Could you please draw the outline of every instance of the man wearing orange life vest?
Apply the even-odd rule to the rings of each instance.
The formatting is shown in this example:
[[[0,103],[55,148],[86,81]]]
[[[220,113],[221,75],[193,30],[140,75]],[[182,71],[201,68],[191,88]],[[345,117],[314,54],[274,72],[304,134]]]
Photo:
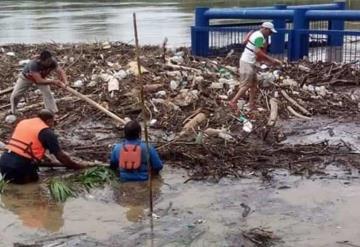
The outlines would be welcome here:
[[[43,159],[45,154],[46,148],[52,154],[66,167],[73,169],[81,169],[83,166],[73,161],[61,150],[57,137],[51,128],[54,127],[55,122],[53,113],[50,111],[45,109],[40,111],[37,117],[23,120],[18,123],[11,137],[6,146],[7,151],[4,152],[0,158],[0,171],[7,181],[19,184],[21,184],[38,181],[37,163]]]
[[[123,181],[144,181],[148,180],[147,155],[146,143],[141,140],[141,128],[140,124],[136,121],[130,121],[125,125],[124,130],[125,138],[122,142],[115,145],[112,151],[110,161],[110,168],[119,172],[120,180]],[[149,159],[151,167],[153,173],[157,173],[164,167],[155,148],[149,145]]]
[[[259,30],[251,33],[246,43],[245,48],[240,59],[239,69],[240,75],[240,84],[239,89],[237,93],[234,97],[229,103],[230,107],[237,111],[237,102],[240,98],[244,96],[246,92],[250,89],[249,100],[250,110],[256,110],[256,103],[257,85],[258,87],[255,65],[256,62],[259,61],[272,64],[273,65],[281,65],[282,62],[266,54],[264,48],[268,46],[266,41],[270,35],[277,32],[271,22],[264,22]]]

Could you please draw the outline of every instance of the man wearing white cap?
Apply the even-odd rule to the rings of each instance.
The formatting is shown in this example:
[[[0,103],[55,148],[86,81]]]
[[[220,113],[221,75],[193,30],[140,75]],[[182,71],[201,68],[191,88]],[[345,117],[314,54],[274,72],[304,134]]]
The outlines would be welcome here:
[[[244,96],[246,92],[250,89],[249,100],[250,110],[255,110],[256,108],[257,79],[256,75],[255,64],[258,61],[266,62],[275,65],[281,65],[282,62],[266,54],[267,39],[270,35],[277,32],[274,27],[273,23],[269,22],[264,22],[259,30],[254,32],[250,34],[246,41],[245,48],[240,59],[239,72],[240,70],[240,85],[239,89],[237,93],[234,97],[229,103],[230,107],[237,111],[237,103],[238,99]]]

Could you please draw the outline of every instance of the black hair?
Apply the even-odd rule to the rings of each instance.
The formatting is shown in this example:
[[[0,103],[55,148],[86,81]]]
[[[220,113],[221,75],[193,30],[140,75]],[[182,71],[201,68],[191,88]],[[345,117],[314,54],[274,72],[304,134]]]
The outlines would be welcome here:
[[[124,130],[125,138],[128,140],[135,140],[139,138],[140,138],[141,131],[141,127],[139,123],[136,121],[133,120],[125,124]]]
[[[45,122],[54,118],[54,114],[52,113],[53,112],[47,109],[43,109],[38,113],[38,117]]]
[[[52,56],[51,52],[47,50],[43,50],[40,54],[40,57],[39,57],[41,61],[44,61],[52,57]]]

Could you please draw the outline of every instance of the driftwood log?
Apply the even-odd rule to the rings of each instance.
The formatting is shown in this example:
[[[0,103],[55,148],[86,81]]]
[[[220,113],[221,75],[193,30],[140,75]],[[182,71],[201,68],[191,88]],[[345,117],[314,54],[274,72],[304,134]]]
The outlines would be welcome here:
[[[303,115],[295,111],[291,106],[287,106],[288,111],[293,115],[299,118],[307,120],[309,120],[312,118]]]
[[[275,98],[271,98],[270,101],[270,114],[267,125],[271,127],[275,125],[278,117],[278,111],[279,107],[278,106],[278,102]]]
[[[284,90],[281,90],[281,94],[283,95],[286,100],[287,100],[295,106],[303,113],[310,116],[312,114],[302,106],[288,95]]]

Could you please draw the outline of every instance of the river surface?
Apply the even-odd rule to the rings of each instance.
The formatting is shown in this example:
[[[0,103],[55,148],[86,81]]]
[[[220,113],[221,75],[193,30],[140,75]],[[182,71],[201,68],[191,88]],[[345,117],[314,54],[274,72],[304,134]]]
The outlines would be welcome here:
[[[190,45],[190,27],[193,23],[195,6],[219,7],[252,6],[267,6],[276,3],[296,4],[329,3],[329,0],[264,0],[260,1],[246,0],[238,0],[228,1],[224,0],[202,1],[94,1],[87,0],[64,1],[34,1],[16,0],[8,1],[0,1],[0,43],[22,43],[55,42],[90,42],[107,40],[133,43],[133,36],[132,13],[137,12],[140,40],[141,44],[159,44],[168,36],[170,46]],[[352,9],[360,9],[360,1],[349,0],[348,3]]]

